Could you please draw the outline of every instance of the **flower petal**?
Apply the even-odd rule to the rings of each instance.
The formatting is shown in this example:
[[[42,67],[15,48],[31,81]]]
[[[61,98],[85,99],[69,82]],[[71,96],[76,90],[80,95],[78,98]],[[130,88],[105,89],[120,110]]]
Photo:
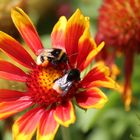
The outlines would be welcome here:
[[[83,16],[81,13],[82,12],[78,9],[71,17],[68,21],[67,24],[66,28],[65,41],[65,48],[69,58],[70,64],[74,67],[76,60],[78,52],[78,43],[79,39],[83,33],[88,23],[88,18]]]
[[[14,124],[12,129],[13,133],[13,139],[16,140],[31,140],[32,137],[39,123],[41,117],[44,111],[45,110],[38,108],[34,108],[36,109],[33,109],[28,112],[18,119]]]
[[[102,91],[97,88],[91,88],[86,90],[82,92],[81,92],[76,95],[76,100],[79,106],[85,109],[92,108],[98,108],[96,109],[102,108],[107,101],[108,100],[107,98]]]
[[[0,104],[2,102],[15,101],[21,98],[22,100],[22,96],[24,99],[24,96],[27,96],[27,93],[22,92],[13,90],[4,89],[0,89]],[[26,97],[25,98],[26,100]]]
[[[45,111],[40,121],[37,132],[37,140],[53,140],[57,131],[59,127],[59,124],[55,121],[54,117],[53,113],[54,115],[54,110],[49,110]]]
[[[86,58],[91,51],[95,48],[96,48],[96,45],[93,39],[90,34],[89,29],[89,22],[83,34],[80,38],[78,44],[78,49],[77,64],[77,68],[82,71],[83,69],[83,65],[86,63],[84,63],[86,59]]]
[[[36,55],[38,55],[40,50],[44,49],[43,48],[43,46],[41,42],[37,32],[29,17],[25,14],[23,10],[17,7],[11,11],[11,13],[12,19],[15,25],[25,41],[33,51]]]
[[[101,51],[104,46],[104,42],[101,43],[101,44],[93,49],[86,58],[84,62],[80,67],[81,71],[82,70],[88,66],[93,60],[97,54]],[[92,46],[94,43],[94,46],[96,46],[93,40],[91,39]]]
[[[109,77],[110,71],[109,73],[109,68],[107,67],[102,63],[98,63],[84,78],[81,82],[81,83],[84,88],[93,87],[102,87],[113,88],[117,88],[115,89],[119,88],[118,84]]]
[[[55,120],[60,124],[66,127],[67,127],[72,123],[74,123],[76,118],[75,117],[75,112],[72,104],[70,100],[69,102],[64,103],[58,106],[55,111],[54,114]]]
[[[65,49],[65,41],[64,43],[65,39],[65,32],[67,21],[67,19],[63,16],[61,17],[60,18],[58,22],[57,22],[53,29],[52,33],[51,34],[51,38],[52,46],[55,48]]]
[[[8,117],[27,108],[32,105],[32,101],[30,97],[26,94],[23,94],[22,92],[7,90],[1,89],[0,92],[0,119],[3,119]]]
[[[3,32],[0,31],[0,49],[1,49],[5,52],[11,57],[16,60],[16,61],[20,63],[24,66],[32,69],[36,65],[34,61],[31,57],[26,51],[20,44],[20,43],[13,38],[7,34]]]
[[[6,61],[0,60],[0,77],[6,79],[19,81],[24,82],[26,81],[27,77],[26,73],[23,72],[25,71],[23,71],[19,68],[12,64]]]

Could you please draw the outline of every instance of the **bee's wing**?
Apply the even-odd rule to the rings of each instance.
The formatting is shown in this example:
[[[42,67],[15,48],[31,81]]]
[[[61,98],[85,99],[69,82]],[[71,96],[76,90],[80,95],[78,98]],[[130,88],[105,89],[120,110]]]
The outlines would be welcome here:
[[[59,93],[63,95],[65,95],[68,91],[72,85],[72,81],[67,81],[67,78],[68,74],[65,74],[65,75],[54,82],[53,89],[57,91]]]
[[[47,53],[49,53],[53,51],[53,48],[48,48],[43,50]]]
[[[38,65],[42,64],[41,57],[40,55],[39,55],[36,60],[37,65]]]
[[[44,56],[45,54],[48,58],[49,57],[53,58],[54,56],[52,54],[53,48],[47,48],[49,49],[44,49],[43,54],[44,52]]]

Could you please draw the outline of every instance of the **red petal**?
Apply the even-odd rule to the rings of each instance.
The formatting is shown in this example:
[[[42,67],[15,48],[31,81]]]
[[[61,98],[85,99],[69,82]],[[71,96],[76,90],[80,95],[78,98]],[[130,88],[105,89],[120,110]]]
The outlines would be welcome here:
[[[77,64],[77,68],[81,70],[82,70],[81,67],[86,59],[86,58],[90,52],[94,49],[95,46],[96,48],[96,45],[90,35],[89,31],[89,27],[88,25],[84,32],[80,39],[79,38],[78,49]]]
[[[29,111],[21,117],[14,123],[13,128],[13,136],[14,140],[31,140],[32,137],[39,123],[40,119],[43,114],[44,110],[39,108],[34,108],[36,109],[33,109]]]
[[[34,68],[35,64],[36,65],[34,61],[31,57],[26,51],[20,44],[20,43],[16,41],[16,40],[5,33],[4,32],[0,32],[0,48],[14,59],[18,62],[25,66],[25,67],[32,68],[30,69]]]
[[[69,58],[70,63],[74,68],[74,64],[75,65],[78,52],[78,43],[79,39],[83,33],[85,29],[88,22],[88,18],[84,17],[81,13],[79,9],[72,15],[72,16],[68,21],[66,29],[65,40],[65,48]]]
[[[21,92],[16,91],[4,90],[0,90],[0,119],[3,119],[8,117],[27,108],[32,105],[32,101],[30,97],[28,95],[24,94]]]
[[[15,101],[23,97],[24,99],[24,96],[28,96],[28,93],[26,93],[18,91],[5,89],[0,89],[0,102],[6,102],[11,101]],[[26,100],[26,97],[25,98]]]
[[[52,46],[55,48],[65,49],[65,41],[64,43],[65,39],[64,41],[65,37],[65,32],[67,21],[67,19],[66,18],[62,16],[62,18],[61,16],[58,22],[57,22],[53,29],[52,33],[51,34]]]
[[[37,133],[37,140],[50,140],[54,139],[56,133],[59,127],[59,125],[55,120],[53,114],[54,111],[52,110],[49,110],[45,111],[40,121]]]
[[[19,81],[24,82],[26,81],[27,77],[26,73],[23,72],[25,71],[23,71],[14,65],[8,62],[0,60],[0,77],[6,79]]]
[[[85,109],[92,108],[102,108],[107,101],[107,98],[102,91],[97,88],[92,88],[90,89],[86,89],[88,90],[79,93],[75,96],[76,98],[76,100],[79,106]]]
[[[58,106],[55,111],[54,114],[55,120],[60,124],[66,126],[64,127],[68,127],[70,124],[75,122],[75,112],[72,104],[69,100],[69,102],[64,103]]]
[[[90,87],[100,86],[101,87],[116,88],[118,88],[118,86],[115,82],[115,81],[112,80],[109,76],[109,68],[104,65],[103,63],[98,63],[100,64],[96,64],[98,65],[94,67],[84,78],[81,82],[82,86],[87,88]]]
[[[29,17],[24,13],[24,11],[19,8],[15,7],[17,8],[13,9],[11,13],[12,19],[15,25],[20,33],[24,39],[25,41],[33,51],[37,56],[39,52],[41,52],[39,51],[43,49],[43,46],[41,42],[37,32]]]
[[[104,42],[102,42],[99,46],[95,47],[96,46],[96,45],[93,40],[94,39],[90,39],[90,43],[92,44],[88,44],[94,46],[94,48],[93,48],[91,52],[90,50],[90,52],[82,64],[81,64],[79,68],[81,71],[85,69],[93,60],[97,54],[101,51],[104,46]]]

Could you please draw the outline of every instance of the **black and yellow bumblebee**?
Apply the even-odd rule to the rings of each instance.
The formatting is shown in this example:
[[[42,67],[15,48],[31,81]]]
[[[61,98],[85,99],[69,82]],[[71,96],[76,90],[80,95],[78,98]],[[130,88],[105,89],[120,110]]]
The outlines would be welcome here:
[[[54,82],[53,89],[56,91],[62,96],[66,95],[74,83],[80,81],[80,71],[79,70],[75,68],[76,69],[72,69],[68,71],[68,72],[58,79],[57,78]]]
[[[59,66],[59,64],[63,64],[64,63],[66,64],[68,62],[68,58],[66,54],[62,49],[55,48],[51,48],[49,49],[45,49],[38,55],[37,59],[37,63],[38,65],[47,66],[48,64],[49,63],[50,63],[55,66]]]

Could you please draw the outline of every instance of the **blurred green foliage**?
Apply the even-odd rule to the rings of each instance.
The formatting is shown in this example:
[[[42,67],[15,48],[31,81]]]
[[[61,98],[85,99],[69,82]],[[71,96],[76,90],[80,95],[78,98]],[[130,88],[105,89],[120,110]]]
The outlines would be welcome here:
[[[67,128],[67,132],[70,137],[70,140],[110,140],[140,140],[140,110],[139,112],[140,104],[139,100],[140,98],[140,71],[139,73],[140,67],[140,56],[135,56],[135,64],[132,81],[133,86],[133,96],[134,96],[131,109],[129,112],[126,112],[119,93],[116,91],[109,90],[105,90],[105,92],[109,98],[108,102],[103,109],[99,110],[92,109],[85,111],[80,109],[76,107],[77,120],[76,123]],[[49,0],[45,0],[48,1],[48,5],[46,7],[42,5],[44,1],[34,0],[30,0],[29,4],[27,3],[28,12],[35,24],[40,35],[42,41],[45,47],[51,47],[50,33],[54,25],[58,19],[61,14],[62,9],[59,10],[63,4],[69,4],[71,11],[68,12],[72,13],[75,9],[80,8],[83,14],[90,17],[91,25],[91,31],[93,35],[95,34],[97,29],[96,24],[97,26],[98,9],[103,1],[101,0],[59,0],[61,1],[53,0],[50,4]],[[6,88],[22,90],[24,89],[24,85],[22,85],[4,80],[0,79],[0,88]],[[4,121],[0,121],[0,140],[12,140],[11,135],[11,130],[7,131],[4,126]],[[120,57],[116,62],[119,66],[121,71],[121,75],[118,79],[122,81],[123,69],[123,57]],[[61,130],[60,128],[57,134],[55,140],[62,140]],[[7,57],[5,56],[2,58],[7,59]],[[0,54],[0,57],[2,57],[2,54]],[[0,4],[2,1],[0,0]],[[39,10],[42,9],[42,11]]]

